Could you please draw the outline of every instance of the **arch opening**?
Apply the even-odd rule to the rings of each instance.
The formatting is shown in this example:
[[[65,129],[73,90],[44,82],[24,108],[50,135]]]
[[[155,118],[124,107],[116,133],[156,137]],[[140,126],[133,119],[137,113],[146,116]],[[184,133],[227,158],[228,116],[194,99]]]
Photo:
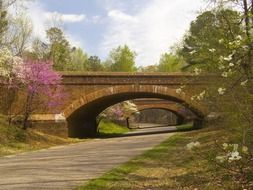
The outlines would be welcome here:
[[[109,89],[110,94],[105,92],[108,92],[108,89],[105,91],[100,91],[99,93],[95,92],[93,94],[89,94],[85,97],[81,97],[81,100],[78,100],[79,106],[75,101],[76,109],[72,104],[64,113],[67,117],[68,129],[69,133],[69,137],[82,138],[89,136],[93,136],[96,135],[97,129],[96,117],[104,110],[109,107],[120,102],[133,99],[144,98],[157,98],[171,101],[176,102],[182,104],[191,110],[195,114],[199,121],[203,119],[204,115],[202,112],[195,107],[192,106],[184,99],[176,96],[175,93],[169,93],[162,88],[160,88],[160,93],[156,88],[156,92],[144,92],[136,91],[136,88],[134,86],[134,90],[129,90],[126,92],[121,92],[117,89],[115,90]],[[87,101],[91,96],[91,101]],[[173,92],[171,88],[169,92]],[[93,96],[98,95],[97,98]],[[84,100],[86,99],[86,103]]]
[[[149,108],[138,108],[138,114],[134,113],[131,115],[129,120],[131,125],[138,128],[142,127],[139,125],[141,124],[142,125],[154,127],[161,126],[172,126],[179,125],[184,123],[184,116],[179,113],[178,112],[171,109],[159,107],[154,107],[156,108],[151,107]]]

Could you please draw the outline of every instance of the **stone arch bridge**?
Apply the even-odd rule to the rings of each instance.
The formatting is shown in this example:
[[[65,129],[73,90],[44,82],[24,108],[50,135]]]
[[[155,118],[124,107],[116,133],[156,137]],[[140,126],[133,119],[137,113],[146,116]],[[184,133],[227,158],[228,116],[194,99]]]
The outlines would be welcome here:
[[[197,77],[190,74],[181,73],[173,74],[151,73],[76,73],[62,73],[63,80],[61,84],[65,93],[67,94],[67,98],[63,101],[63,105],[59,108],[54,110],[41,111],[37,111],[33,117],[34,120],[59,120],[59,116],[66,119],[68,133],[69,137],[75,137],[82,138],[86,136],[93,136],[96,132],[96,117],[104,110],[108,107],[120,102],[127,100],[142,98],[156,98],[171,101],[184,106],[191,110],[196,116],[195,121],[201,121],[208,112],[203,105],[190,99],[193,94],[204,85],[207,83],[206,77]],[[182,85],[187,85],[187,92],[180,94],[176,93],[176,90]],[[36,115],[44,116],[46,117],[40,117],[40,119],[36,118]]]
[[[165,110],[174,114],[177,118],[177,125],[180,125],[186,123],[190,121],[193,121],[198,118],[197,117],[193,112],[182,105],[171,101],[159,99],[150,98],[148,99],[137,99],[133,100],[133,102],[137,107],[138,111],[148,110],[153,109],[158,109]]]

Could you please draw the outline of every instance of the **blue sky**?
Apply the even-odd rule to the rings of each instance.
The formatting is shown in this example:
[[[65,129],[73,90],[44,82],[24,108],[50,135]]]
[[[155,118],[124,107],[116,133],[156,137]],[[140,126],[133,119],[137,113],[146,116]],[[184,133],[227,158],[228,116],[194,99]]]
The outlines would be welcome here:
[[[138,66],[145,66],[158,63],[161,54],[169,50],[170,46],[180,41],[187,30],[191,21],[194,20],[198,12],[205,7],[203,0],[122,0],[36,0],[28,4],[27,14],[32,18],[34,29],[34,35],[46,41],[45,34],[45,30],[53,25],[60,25],[64,30],[69,41],[75,46],[79,46],[90,55],[96,55],[100,56],[102,60],[106,59],[111,49],[116,48],[117,46],[126,44],[137,53],[137,57],[136,61]]]

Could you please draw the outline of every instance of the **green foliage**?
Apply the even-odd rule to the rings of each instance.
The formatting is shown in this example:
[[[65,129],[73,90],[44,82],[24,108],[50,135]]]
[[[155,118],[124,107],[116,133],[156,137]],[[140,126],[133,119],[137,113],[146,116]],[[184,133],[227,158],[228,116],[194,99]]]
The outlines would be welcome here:
[[[191,25],[190,32],[186,37],[184,41],[184,45],[180,53],[191,66],[197,66],[194,69],[196,75],[200,74],[201,69],[206,73],[211,72],[215,74],[212,83],[202,89],[198,89],[197,95],[191,97],[192,101],[198,102],[201,101],[207,107],[209,111],[220,115],[220,122],[222,126],[234,131],[237,137],[236,141],[228,144],[234,144],[234,147],[245,147],[252,153],[252,140],[253,122],[252,115],[253,111],[252,92],[253,83],[252,78],[253,74],[252,70],[253,68],[252,61],[253,57],[252,40],[252,34],[249,28],[252,27],[252,19],[251,14],[253,10],[252,3],[246,0],[240,0],[235,2],[227,1],[233,10],[223,9],[225,3],[224,1],[214,10],[202,13]],[[218,155],[216,151],[209,148],[210,154],[217,155],[220,161],[218,164],[219,169],[224,169],[224,173],[219,180],[223,180],[224,175],[231,179],[231,189],[252,189],[252,183],[247,179],[253,174],[249,174],[252,169],[252,165],[248,160],[252,159],[253,154],[248,154],[248,158],[245,159],[245,155],[236,148],[231,152],[226,152]],[[238,10],[238,1],[243,6],[242,10]],[[217,165],[213,158],[211,165]],[[216,145],[217,149],[220,145]],[[197,152],[198,156],[201,153]]]
[[[242,35],[242,30],[240,24],[241,18],[240,14],[236,11],[227,9],[217,9],[219,10],[206,11],[199,15],[196,20],[191,23],[190,29],[183,42],[183,48],[178,52],[184,58],[187,63],[191,66],[195,65],[207,71],[212,71],[216,70],[218,66],[219,58],[221,55],[226,56],[229,54],[229,48],[226,44],[227,43],[234,40],[238,35]],[[223,42],[227,42],[224,44]]]
[[[4,33],[7,29],[8,21],[6,17],[7,17],[7,12],[8,11],[4,10],[3,6],[3,2],[4,1],[0,0],[0,48],[2,45],[2,38]]]
[[[135,62],[136,53],[132,51],[131,50],[127,45],[122,46],[124,47],[120,46],[110,52],[110,54],[108,62],[110,63],[111,71],[124,72],[131,72],[136,71]]]
[[[96,56],[90,56],[87,61],[87,70],[90,71],[102,71],[104,70],[103,68],[103,64],[102,66],[101,61],[99,57],[95,55]]]
[[[54,65],[53,65],[55,70],[62,71],[67,69],[68,68],[69,68],[68,64],[70,63],[71,59],[71,50],[69,42],[66,39],[64,35],[62,30],[58,28],[54,27],[52,27],[46,31],[47,35],[48,40],[49,38],[50,44],[50,51],[49,56],[52,61],[53,61]]]
[[[183,68],[184,62],[183,58],[177,56],[172,54],[166,53],[164,54],[162,54],[160,60],[158,67],[158,71],[161,72],[177,72],[181,71],[182,66]]]
[[[87,67],[88,58],[87,54],[83,52],[84,51],[80,48],[73,48],[71,54],[71,59],[70,63],[65,69],[69,71],[86,71],[88,66]]]
[[[142,67],[143,66],[138,67],[137,71],[140,72],[157,72],[158,70],[158,66],[156,65],[148,65],[150,66]]]
[[[11,17],[9,18],[7,34],[5,36],[5,44],[12,52],[15,56],[19,56],[22,57],[25,51],[29,46],[31,39],[33,28],[32,23],[29,17],[23,13],[22,13],[20,14],[19,14],[13,18]]]
[[[39,39],[37,38],[35,38],[32,43],[32,50],[30,51],[26,51],[24,55],[22,56],[28,59],[37,60],[45,60],[49,59],[49,56],[50,50],[48,45]]]

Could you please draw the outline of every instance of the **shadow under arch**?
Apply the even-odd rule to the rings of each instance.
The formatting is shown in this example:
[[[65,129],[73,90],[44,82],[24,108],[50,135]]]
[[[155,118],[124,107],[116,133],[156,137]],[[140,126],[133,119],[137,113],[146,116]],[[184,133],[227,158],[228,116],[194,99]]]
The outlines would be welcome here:
[[[173,113],[177,118],[177,122],[176,125],[181,125],[194,120],[197,118],[195,117],[188,118],[187,115],[184,114],[180,112],[179,108],[178,108],[175,106],[169,106],[167,107],[159,105],[153,105],[151,106],[139,106],[138,109],[139,112],[143,111],[148,110],[156,109],[163,110]],[[130,117],[135,114],[138,112],[133,112],[130,116]]]
[[[63,113],[67,119],[69,135],[69,137],[82,138],[89,136],[95,136],[97,129],[96,117],[104,110],[114,104],[124,101],[133,99],[144,98],[156,98],[168,100],[183,104],[194,113],[195,113],[199,120],[203,119],[205,115],[205,109],[200,105],[196,104],[190,100],[190,96],[182,95],[177,94],[173,88],[169,88],[164,86],[148,85],[126,85],[122,86],[113,86],[109,88],[105,88],[85,95],[76,100],[63,111]]]

